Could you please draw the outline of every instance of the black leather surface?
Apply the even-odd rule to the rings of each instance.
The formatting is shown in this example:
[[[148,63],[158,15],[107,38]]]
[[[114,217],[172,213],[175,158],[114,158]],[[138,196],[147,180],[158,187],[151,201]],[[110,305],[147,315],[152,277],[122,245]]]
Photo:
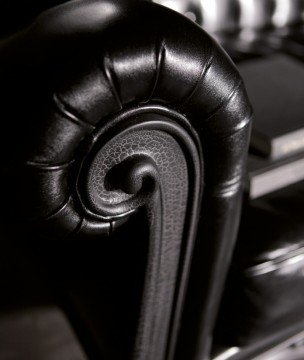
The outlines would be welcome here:
[[[14,2],[8,1],[2,1],[0,5],[0,38],[6,36],[10,35],[15,32],[23,28],[33,21],[36,16],[43,11],[62,3],[67,2],[67,0],[45,0],[41,1],[33,0],[29,0],[25,1],[21,0],[18,0]]]
[[[250,359],[269,348],[279,343],[303,328],[303,320],[301,312],[303,294],[302,277],[303,265],[302,261],[303,215],[302,206],[303,198],[299,193],[299,187],[274,194],[252,205],[243,217],[243,227],[238,248],[234,258],[234,264],[227,287],[226,295],[221,306],[221,315],[216,334],[215,342],[229,347],[242,346],[237,355],[230,356],[234,359]],[[278,59],[282,56],[274,53],[287,53],[303,60],[304,49],[303,32],[303,0],[280,1],[272,0],[252,1],[214,0],[205,5],[203,1],[196,9],[201,12],[202,26],[212,33],[232,58],[236,62],[252,59],[244,65],[253,68],[263,62],[269,54]],[[268,107],[268,114],[264,105],[262,117],[267,121],[276,111],[278,100],[289,113],[284,119],[287,124],[294,108],[288,99],[278,96],[272,102],[266,91],[260,92],[258,96]],[[275,94],[289,75],[288,63],[276,78],[277,88],[272,90]],[[254,77],[254,81],[263,89],[263,83],[273,76],[271,67],[261,78]],[[302,89],[300,85],[298,89],[291,91],[291,96],[295,99]],[[192,305],[196,302],[192,295]],[[255,57],[261,57],[257,62]],[[240,69],[243,64],[238,64]]]
[[[82,317],[94,334],[99,349],[109,360],[130,357],[134,359],[169,359],[173,356],[198,219],[201,215],[199,236],[194,249],[196,255],[191,272],[190,290],[182,323],[178,356],[184,358],[199,358],[209,351],[210,336],[238,225],[243,174],[250,128],[251,111],[243,84],[235,67],[219,46],[205,33],[189,20],[165,8],[144,2],[127,4],[122,1],[73,1],[45,12],[27,29],[0,43],[2,100],[5,134],[13,134],[15,144],[9,153],[2,170],[6,224],[27,228],[59,243],[70,239],[101,241],[140,207],[145,206],[150,230],[146,270],[146,280],[142,279],[143,293],[136,319],[134,347],[128,345],[125,353],[99,334],[108,332],[100,314],[109,310],[97,308],[103,287],[96,291],[66,284],[77,308],[84,312]],[[98,259],[94,258],[94,279],[98,279]],[[114,248],[112,254],[121,254],[121,248]],[[1,151],[8,150],[5,141],[1,145]],[[116,329],[117,338],[123,335]],[[203,189],[203,203],[199,204]],[[129,261],[137,261],[130,255]]]
[[[300,182],[282,190],[273,193],[253,202],[243,216],[240,236],[226,289],[217,329],[221,340],[226,345],[241,346],[245,348],[252,347],[258,349],[261,344],[269,348],[285,338],[299,332],[303,327],[304,319],[302,315],[303,301],[303,268],[304,264],[303,249],[304,234],[303,227],[303,213],[302,206],[304,198],[304,183]]]

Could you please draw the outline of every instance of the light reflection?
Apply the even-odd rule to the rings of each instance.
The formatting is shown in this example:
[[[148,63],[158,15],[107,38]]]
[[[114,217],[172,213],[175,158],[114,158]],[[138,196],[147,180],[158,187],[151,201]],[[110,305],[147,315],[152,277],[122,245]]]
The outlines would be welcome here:
[[[205,30],[215,33],[216,32],[225,31],[229,30],[230,31],[235,30],[237,26],[237,21],[236,17],[235,8],[236,1],[230,0],[201,0],[201,5],[203,12],[203,26]]]
[[[216,0],[201,0],[201,4],[203,13],[203,28],[210,32],[214,32],[217,26],[216,27],[217,21],[217,5],[218,5]]]
[[[88,3],[75,2],[75,6],[71,7],[68,3],[62,5],[58,7],[55,7],[41,14],[29,29],[33,31],[39,31],[40,33],[57,34],[61,36],[64,34],[74,34],[78,32],[82,32],[86,33],[91,31],[93,32],[100,31],[111,21],[120,15],[121,11],[121,6],[118,4],[114,4],[109,0],[105,0],[104,2],[94,1]],[[64,7],[68,7],[70,11],[64,11]]]
[[[303,12],[303,1],[293,0],[294,1],[286,0],[276,0],[276,4],[275,11],[273,17],[273,22],[275,26],[279,27],[288,26],[297,23],[301,21],[301,12]]]
[[[152,2],[154,2],[167,7],[178,12],[183,13],[184,13],[185,10],[187,5],[188,0],[175,1],[177,0],[155,0]]]
[[[298,249],[299,254],[293,255],[289,253],[289,257],[284,259],[278,259],[267,261],[261,264],[256,265],[251,267],[246,270],[246,274],[249,276],[257,276],[266,274],[272,272],[276,271],[282,275],[286,274],[290,274],[291,272],[295,272],[296,270],[294,266],[300,262],[302,263],[304,259],[304,254],[302,253],[303,249]]]
[[[195,22],[196,22],[197,18],[194,12],[188,11],[184,14],[184,15],[191,20]]]
[[[191,20],[201,25],[201,14],[202,16],[201,1],[203,0],[153,0],[153,2],[154,2],[167,7],[184,15],[190,19]]]
[[[239,0],[240,4],[240,27],[244,29],[251,29],[255,30],[262,29],[266,27],[271,24],[271,13],[272,9],[270,5],[269,1],[261,0]]]
[[[214,358],[213,360],[227,360],[234,355],[240,351],[241,350],[237,347],[231,347],[223,352],[219,355]]]

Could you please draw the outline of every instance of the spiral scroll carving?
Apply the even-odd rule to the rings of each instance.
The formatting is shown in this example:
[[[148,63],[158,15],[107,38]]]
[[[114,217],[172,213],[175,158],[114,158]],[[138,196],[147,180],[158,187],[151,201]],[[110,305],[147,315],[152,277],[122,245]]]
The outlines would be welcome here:
[[[87,239],[90,235],[101,239],[105,235],[109,235],[113,229],[142,208],[146,209],[150,231],[149,246],[144,284],[132,359],[139,360],[170,359],[173,354],[184,294],[187,274],[193,245],[201,193],[199,184],[202,174],[202,162],[200,146],[197,136],[185,118],[177,112],[170,111],[170,118],[165,107],[151,104],[122,111],[107,122],[105,126],[98,127],[86,136],[79,144],[79,149],[75,151],[75,160],[63,166],[39,166],[33,162],[27,164],[32,175],[35,171],[39,175],[41,189],[47,177],[58,183],[56,187],[63,193],[64,204],[41,220],[41,231],[48,235],[50,225],[61,231],[71,238],[80,236]],[[54,200],[54,196],[49,192],[46,199],[50,208]]]
[[[86,202],[94,214],[99,214],[106,218],[120,216],[124,214],[135,210],[146,203],[151,195],[151,188],[152,183],[156,184],[158,182],[162,183],[170,181],[172,187],[166,186],[169,193],[165,195],[172,201],[176,201],[176,207],[179,208],[186,203],[187,193],[188,184],[187,175],[187,166],[184,157],[180,148],[172,136],[157,130],[132,130],[128,130],[111,139],[95,156],[88,171],[86,178],[85,185]],[[110,170],[120,165],[121,167],[121,175],[118,170],[111,176],[108,175]],[[183,195],[184,199],[179,200],[172,196],[172,192]],[[119,180],[114,177],[122,177],[119,185],[111,186],[111,182],[115,184]],[[150,186],[145,185],[150,178]],[[154,160],[149,162],[149,158]],[[156,186],[152,186],[155,190]]]
[[[186,220],[190,209],[198,204],[199,192],[198,182],[201,169],[197,166],[200,155],[194,138],[180,125],[160,114],[146,113],[127,120],[122,128],[117,123],[114,127],[120,130],[116,133],[111,129],[101,130],[92,138],[90,154],[82,164],[79,175],[77,192],[88,216],[106,220],[124,217],[143,206],[147,208],[150,226],[149,254],[141,309],[133,359],[165,359],[166,351],[170,351],[170,343],[168,344],[169,332],[176,331],[178,307],[182,297],[180,290],[185,285],[182,280],[179,288],[175,288],[176,280],[181,267],[187,266],[189,252],[192,246],[192,240],[187,233],[194,225],[193,220],[187,223]],[[102,140],[108,138],[108,133],[113,133],[108,141]],[[189,178],[189,172],[195,176]]]
[[[177,122],[161,114],[161,107],[156,107],[153,114],[151,106],[141,109],[142,114],[132,115],[127,119],[123,117],[115,121],[113,126],[99,130],[91,138],[88,156],[80,163],[77,187],[77,195],[86,217],[101,221],[111,221],[128,216],[141,207],[146,207],[150,226],[149,252],[143,296],[134,349],[133,359],[164,359],[173,348],[172,339],[177,327],[185,280],[181,280],[178,288],[174,287],[180,270],[183,274],[188,263],[193,241],[192,233],[196,222],[193,218],[189,221],[189,211],[198,205],[199,196],[198,183],[201,170],[199,164],[200,152],[194,135],[189,134],[189,127],[186,132],[187,123],[180,117]],[[193,176],[189,177],[189,171]]]
[[[20,71],[22,75],[6,94],[19,93],[23,106],[15,107],[15,99],[7,104],[8,124],[19,124],[16,154],[20,166],[8,169],[11,192],[7,203],[15,203],[11,218],[21,218],[22,224],[60,244],[63,239],[79,240],[96,239],[101,242],[136,212],[146,209],[150,231],[146,270],[132,360],[172,360],[180,322],[182,335],[188,332],[180,318],[200,207],[202,187],[206,183],[205,202],[202,206],[206,221],[201,231],[215,244],[221,244],[224,231],[228,243],[233,242],[231,219],[238,210],[228,209],[231,204],[238,204],[250,127],[251,111],[245,90],[235,67],[213,40],[198,27],[178,14],[150,2],[139,2],[121,13],[114,11],[110,22],[106,12],[100,11],[99,4],[109,4],[101,0],[92,5],[98,20],[92,28],[91,22],[76,16],[73,9],[87,5],[82,2],[65,6],[62,13],[75,21],[75,28],[63,18],[50,14],[43,20],[46,24],[34,43],[35,51],[25,45],[32,42],[35,26],[1,48],[9,59],[24,59],[25,63]],[[214,313],[216,298],[211,296],[221,287],[221,280],[205,286],[206,290],[202,307],[206,313]],[[225,271],[220,263],[224,263],[215,251],[209,254],[210,270],[206,277]],[[196,328],[210,329],[213,322],[198,318],[192,323],[203,322]],[[199,336],[190,332],[188,351]],[[14,70],[6,76],[8,86],[16,77]],[[60,28],[60,45],[54,39],[56,33],[48,31]],[[59,22],[72,32],[63,33]],[[205,164],[202,160],[200,143],[203,147]],[[24,45],[17,50],[18,41]],[[184,35],[190,34],[191,42]]]

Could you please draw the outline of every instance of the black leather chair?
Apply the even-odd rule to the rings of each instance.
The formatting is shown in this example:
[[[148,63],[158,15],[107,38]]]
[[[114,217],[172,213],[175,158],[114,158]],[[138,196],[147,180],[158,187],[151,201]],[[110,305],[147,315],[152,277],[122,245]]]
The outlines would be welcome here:
[[[3,132],[2,151],[5,156],[1,172],[3,211],[2,217],[3,239],[13,238],[27,248],[35,248],[45,267],[58,301],[65,311],[90,358],[119,359],[198,359],[210,354],[212,333],[222,291],[234,245],[240,216],[243,176],[249,138],[251,111],[242,81],[233,63],[210,36],[188,19],[166,8],[144,1],[75,0],[50,9],[41,15],[28,27],[1,40],[0,47]],[[9,298],[11,289],[3,288]]]
[[[282,359],[287,360],[303,358],[303,282],[303,187],[303,181],[253,201],[246,199],[241,224],[241,228],[228,279],[225,286],[225,293],[222,300],[213,340],[213,359]],[[234,14],[235,22],[230,29],[222,31],[222,13],[218,16],[220,32],[214,33],[237,63],[242,73],[246,74],[251,66],[256,66],[256,74],[260,63],[262,69],[260,79],[254,79],[255,83],[261,82],[260,90],[263,94],[263,81],[267,81],[267,74],[263,69],[263,60],[280,58],[283,53],[285,70],[278,74],[277,83],[284,87],[289,70],[296,58],[303,60],[304,49],[303,44],[303,27],[301,15],[303,11],[303,1],[247,1],[239,1],[239,10]],[[284,103],[287,108],[294,106],[278,96],[267,108],[271,117],[271,107],[276,107],[276,101]],[[253,99],[257,98],[252,91],[254,86],[250,83],[247,88]],[[303,87],[293,89],[296,98],[303,91]],[[269,95],[264,91],[265,104]],[[234,16],[227,12],[227,20]],[[253,108],[260,105],[253,101]],[[292,57],[285,57],[286,52]],[[268,67],[269,71],[277,71]],[[277,94],[277,89],[272,90]],[[256,116],[261,114],[257,111]]]
[[[252,201],[246,198],[237,245],[221,305],[213,339],[212,359],[223,359],[282,359],[286,360],[303,359],[303,293],[304,289],[303,272],[303,181]],[[250,1],[246,0],[234,1],[213,0],[200,8],[203,27],[212,33],[236,62],[248,88],[249,96],[252,101],[256,116],[264,115],[267,110],[270,118],[278,102],[291,110],[286,112],[286,122],[292,115],[299,116],[301,109],[296,110],[296,101],[289,102],[280,96],[280,87],[290,88],[297,100],[303,92],[303,86],[290,83],[288,77],[294,64],[301,66],[297,59],[303,60],[304,49],[303,42],[303,1],[283,0],[274,1],[262,0]],[[269,94],[269,86],[262,87],[270,78],[275,78],[275,85]],[[205,336],[202,331],[201,340]]]

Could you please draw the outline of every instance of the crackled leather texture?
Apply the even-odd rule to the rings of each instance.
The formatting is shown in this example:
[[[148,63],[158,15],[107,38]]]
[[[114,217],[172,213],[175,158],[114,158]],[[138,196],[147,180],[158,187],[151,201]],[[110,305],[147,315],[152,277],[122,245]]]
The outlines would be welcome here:
[[[287,192],[283,190],[249,205],[249,210],[243,217],[243,227],[230,275],[224,299],[220,307],[220,315],[214,340],[214,354],[221,353],[223,347],[232,348],[229,356],[229,349],[226,354],[229,359],[250,359],[279,344],[303,329],[303,320],[301,308],[303,304],[303,252],[302,248],[303,236],[303,197],[297,189],[302,186],[293,185]],[[239,64],[240,61],[251,60],[245,65],[246,69],[258,67],[271,53],[272,58],[280,57],[284,51],[303,60],[304,49],[303,44],[303,1],[293,0],[212,0],[205,3],[201,2],[196,8],[202,22],[203,28],[211,32],[237,64],[241,71],[243,64]],[[293,108],[292,104],[282,97],[277,96],[272,103],[267,91],[248,92],[254,98],[257,94],[269,105],[268,114],[264,107],[262,113],[272,117],[279,99],[287,110]],[[288,64],[276,77],[277,89],[283,88],[284,79],[288,79],[290,69]],[[267,78],[267,71],[264,75],[254,76],[255,81],[262,87]],[[302,92],[303,88],[291,92],[293,97]],[[250,79],[243,78],[249,91]],[[274,75],[269,68],[269,77]],[[280,54],[273,54],[276,50]],[[289,112],[289,118],[293,116]],[[290,57],[290,61],[295,61]]]
[[[68,263],[79,259],[78,266],[83,271],[92,271],[86,281],[82,274],[76,282],[76,275],[69,269],[73,285],[66,285],[83,324],[91,332],[97,353],[108,359],[145,359],[200,358],[209,352],[210,338],[221,292],[235,239],[240,211],[244,165],[246,158],[252,113],[242,81],[233,63],[211,37],[191,21],[168,9],[148,2],[92,1],[72,1],[49,10],[38,17],[29,27],[0,42],[3,129],[3,134],[13,134],[14,144],[9,146],[4,139],[0,148],[6,155],[2,169],[4,214],[6,226],[12,230],[17,228],[41,235],[41,242],[52,243],[56,250],[52,260],[59,268],[60,248]],[[116,319],[115,310],[99,306],[109,295],[103,292],[100,278],[123,289],[133,279],[124,275],[138,258],[127,250],[133,243],[146,247],[142,286],[135,287],[134,297],[139,297],[130,344],[123,348],[113,345],[113,337],[118,345],[125,325],[108,318]],[[85,244],[91,242],[100,246],[86,261],[75,255],[74,246],[86,257]],[[128,237],[128,224],[144,214],[150,232],[142,231],[143,223],[139,222]],[[124,238],[129,241],[107,254],[109,239]],[[115,267],[108,273],[98,274],[105,264]],[[126,291],[116,301],[133,296]],[[100,286],[89,290],[94,278]],[[186,289],[189,272],[191,279],[187,296]],[[127,258],[120,252],[126,247]],[[126,259],[130,265],[120,266]],[[199,221],[198,237],[195,232]]]

